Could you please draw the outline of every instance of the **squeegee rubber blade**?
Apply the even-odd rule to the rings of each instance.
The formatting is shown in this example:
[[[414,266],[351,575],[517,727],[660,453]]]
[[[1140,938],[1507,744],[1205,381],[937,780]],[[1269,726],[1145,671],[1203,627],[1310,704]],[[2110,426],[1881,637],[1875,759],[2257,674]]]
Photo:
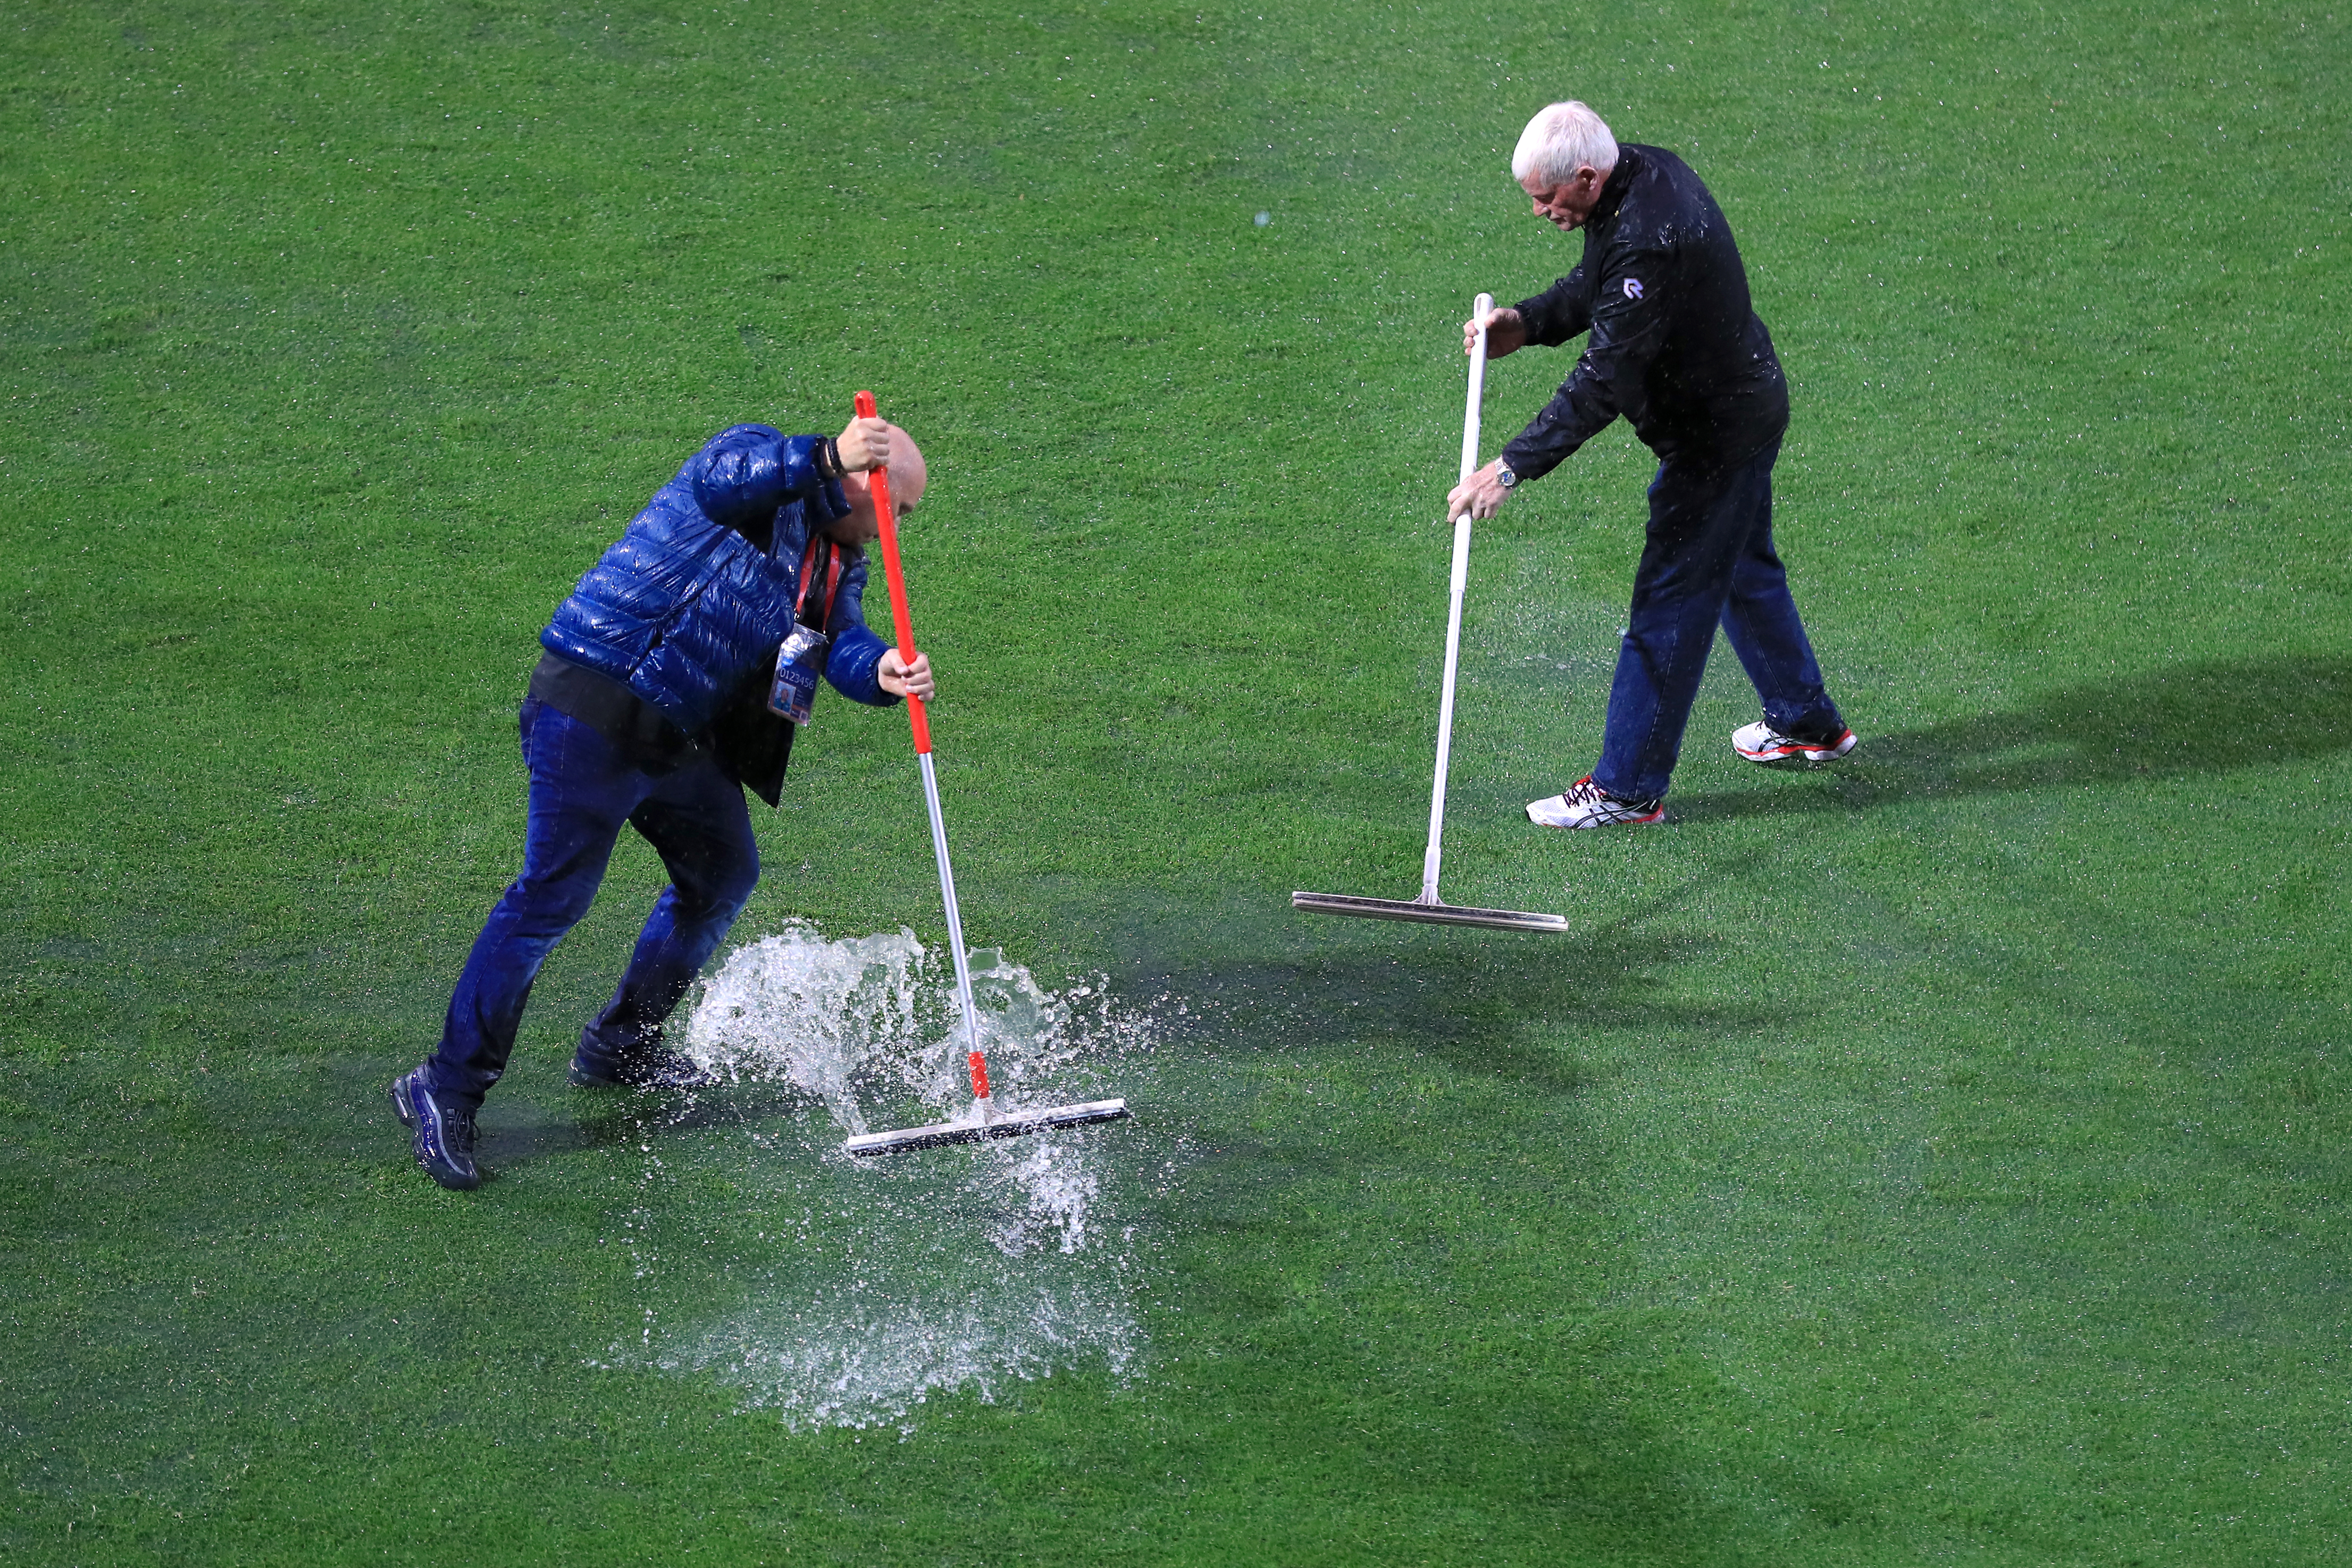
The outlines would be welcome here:
[[[1130,1114],[1124,1099],[1059,1106],[1031,1112],[1012,1113],[1003,1116],[986,1129],[991,1137],[1013,1137],[1034,1132],[1069,1128],[1129,1118]]]
[[[913,1152],[961,1144],[982,1142],[988,1134],[988,1128],[977,1124],[914,1128],[848,1141],[845,1147],[853,1157],[867,1157],[882,1155]]]
[[[1561,935],[1570,929],[1565,916],[1544,913],[1510,911],[1444,904],[1425,904],[1413,901],[1376,899],[1294,891],[1293,906],[1295,910],[1355,917]]]
[[[1125,1119],[1132,1115],[1124,1099],[1075,1104],[1008,1113],[992,1122],[943,1124],[852,1138],[844,1146],[854,1158],[914,1152],[961,1144],[973,1144]]]

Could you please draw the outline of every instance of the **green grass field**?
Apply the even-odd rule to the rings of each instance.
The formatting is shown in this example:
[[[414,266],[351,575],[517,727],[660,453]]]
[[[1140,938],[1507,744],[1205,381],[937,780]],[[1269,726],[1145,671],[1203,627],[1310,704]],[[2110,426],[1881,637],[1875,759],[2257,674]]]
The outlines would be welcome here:
[[[7,4],[0,6],[0,747],[5,1009],[0,1009],[0,1556],[29,1563],[2335,1563],[2352,1558],[2352,19],[2335,0],[2234,6],[1530,5],[642,6]],[[816,1102],[774,1083],[617,1105],[564,1089],[562,1068],[662,877],[636,842],[547,972],[485,1126],[488,1187],[448,1195],[415,1172],[382,1088],[431,1046],[452,977],[520,852],[515,706],[548,611],[688,451],[739,419],[837,430],[861,385],[926,443],[934,489],[907,539],[968,927],[1057,991],[1108,977],[1097,1077],[1140,1114],[1073,1146],[1097,1184],[1084,1246],[991,1249],[1011,1155],[964,1150],[885,1172],[848,1168]],[[1469,297],[1534,293],[1581,250],[1528,216],[1504,166],[1526,116],[1564,95],[1689,158],[1725,204],[1795,389],[1777,527],[1827,672],[1864,747],[1836,769],[1762,773],[1723,744],[1754,701],[1719,648],[1662,830],[1616,838],[1534,831],[1518,808],[1591,766],[1640,533],[1647,456],[1621,425],[1481,528],[1474,559],[1445,887],[1455,901],[1567,913],[1559,940],[1295,917],[1293,887],[1405,897],[1416,887],[1444,620],[1446,530]],[[904,719],[831,701],[803,746],[740,936],[942,930]],[[1099,1327],[857,1425],[795,1417],[709,1347],[858,1322],[855,1302],[1013,1304],[1076,1291]],[[1494,367],[1490,455],[1572,363],[1538,350]]]

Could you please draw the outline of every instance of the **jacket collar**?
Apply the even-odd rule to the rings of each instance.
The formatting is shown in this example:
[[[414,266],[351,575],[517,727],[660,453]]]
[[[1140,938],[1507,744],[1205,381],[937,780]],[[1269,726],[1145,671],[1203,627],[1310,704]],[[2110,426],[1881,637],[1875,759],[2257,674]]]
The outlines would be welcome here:
[[[1590,229],[1604,226],[1616,216],[1625,199],[1636,176],[1643,171],[1643,160],[1637,150],[1621,143],[1619,159],[1605,183],[1601,195],[1584,226]]]

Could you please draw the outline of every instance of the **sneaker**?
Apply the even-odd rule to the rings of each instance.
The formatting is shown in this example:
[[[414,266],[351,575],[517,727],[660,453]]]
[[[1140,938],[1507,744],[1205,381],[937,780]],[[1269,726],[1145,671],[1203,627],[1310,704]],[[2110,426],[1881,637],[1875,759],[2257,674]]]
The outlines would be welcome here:
[[[414,1131],[414,1151],[419,1166],[438,1184],[452,1190],[471,1190],[480,1186],[483,1177],[474,1159],[476,1131],[473,1112],[445,1103],[434,1094],[421,1067],[393,1081],[390,1092],[394,1107],[402,1124]]]
[[[620,1056],[609,1051],[584,1033],[567,1074],[568,1081],[573,1087],[593,1088],[688,1089],[706,1087],[717,1082],[716,1075],[688,1057],[656,1047]]]
[[[1564,829],[1587,829],[1620,825],[1648,825],[1664,821],[1663,799],[1631,800],[1619,799],[1604,792],[1588,774],[1558,796],[1529,803],[1526,811],[1531,821],[1540,825]]]
[[[1842,758],[1853,751],[1858,741],[1851,728],[1844,728],[1832,740],[1818,742],[1802,741],[1779,732],[1767,721],[1759,721],[1738,728],[1732,737],[1733,747],[1740,757],[1754,763],[1768,763],[1798,758],[1817,763]]]

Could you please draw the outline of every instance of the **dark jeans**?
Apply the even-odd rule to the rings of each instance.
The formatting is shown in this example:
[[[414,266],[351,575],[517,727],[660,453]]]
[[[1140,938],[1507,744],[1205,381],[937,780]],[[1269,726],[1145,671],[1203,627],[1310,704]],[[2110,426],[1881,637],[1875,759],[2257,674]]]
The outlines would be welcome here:
[[[695,753],[674,770],[652,776],[622,759],[595,727],[528,697],[520,714],[522,747],[530,776],[528,822],[522,870],[496,905],[470,954],[450,1002],[440,1045],[425,1067],[431,1087],[461,1104],[478,1107],[488,1089],[502,1076],[532,984],[549,952],[586,913],[625,821],[657,851],[672,878],[648,917],[617,990],[583,1038],[585,1048],[623,1062],[653,1050],[659,1029],[730,927],[758,879],[757,849],[741,789],[704,753]]]
[[[1602,754],[1592,776],[1603,791],[1622,799],[1644,800],[1664,796],[1718,623],[1722,626],[1762,701],[1766,716],[1781,733],[1805,740],[1834,738],[1846,727],[1826,689],[1771,541],[1769,480],[1780,445],[1777,441],[1750,459],[1728,466],[1664,462],[1649,489],[1650,519],[1608,707]]]

